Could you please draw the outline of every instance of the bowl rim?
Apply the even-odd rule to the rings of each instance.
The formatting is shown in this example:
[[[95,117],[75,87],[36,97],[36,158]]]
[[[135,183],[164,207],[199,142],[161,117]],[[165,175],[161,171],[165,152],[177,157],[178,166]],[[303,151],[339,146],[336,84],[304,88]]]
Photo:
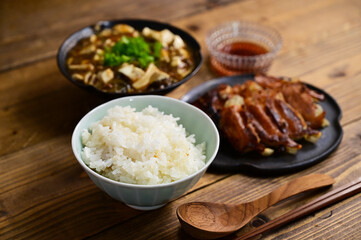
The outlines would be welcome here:
[[[58,49],[56,59],[58,68],[64,77],[73,84],[82,89],[94,93],[111,98],[128,96],[147,95],[164,94],[168,92],[173,90],[193,77],[200,69],[203,64],[204,59],[202,54],[201,47],[198,41],[189,33],[182,29],[168,23],[152,20],[137,18],[119,18],[121,19],[100,20],[95,23],[88,25],[77,30],[67,36],[62,42]],[[181,36],[183,40],[187,43],[184,39],[184,37],[191,40],[191,45],[194,46],[194,50],[192,47],[192,53],[198,61],[195,62],[195,66],[193,70],[181,80],[164,88],[146,92],[128,93],[123,93],[105,92],[98,89],[91,85],[87,85],[73,79],[70,75],[66,69],[66,63],[62,59],[61,55],[62,53],[66,54],[70,51],[65,51],[65,48],[68,42],[74,37],[80,34],[87,29],[94,31],[94,27],[99,24],[101,26],[108,25],[112,25],[123,23],[132,26],[131,23],[136,24],[140,24],[144,23],[144,28],[149,24],[154,24],[162,26],[166,29],[171,29],[176,30],[177,34]]]
[[[250,21],[240,20],[242,21],[228,21],[216,26],[208,31],[207,35],[206,36],[206,45],[209,51],[212,56],[217,58],[217,57],[213,55],[217,54],[223,58],[232,58],[232,60],[242,59],[249,60],[254,60],[261,57],[266,58],[272,57],[278,53],[282,47],[283,43],[283,39],[280,33],[274,28],[270,26],[265,25]],[[211,35],[213,35],[215,31],[217,31],[230,26],[235,25],[233,24],[242,25],[249,25],[265,29],[274,33],[278,39],[279,41],[276,45],[273,50],[263,54],[259,54],[254,56],[241,56],[233,54],[226,53],[221,51],[214,47],[210,40]]]
[[[220,143],[220,138],[219,133],[213,121],[209,117],[208,115],[198,108],[184,101],[177,99],[165,96],[153,95],[146,95],[142,96],[129,96],[115,99],[102,104],[96,107],[83,116],[74,129],[72,134],[71,141],[72,150],[75,157],[79,163],[87,172],[100,179],[109,183],[115,184],[118,186],[136,188],[164,188],[172,186],[189,180],[193,178],[199,174],[203,171],[206,171],[215,158],[218,152]],[[135,98],[140,99],[155,98],[166,101],[174,102],[175,103],[184,105],[206,117],[206,118],[211,124],[212,128],[215,133],[216,139],[216,146],[212,154],[209,159],[202,168],[192,174],[187,176],[184,178],[169,183],[148,185],[142,184],[135,184],[120,182],[103,176],[92,169],[82,160],[81,153],[76,151],[76,143],[81,135],[80,123],[88,116],[103,108],[107,108],[108,105],[111,105],[115,102],[122,101],[127,102]],[[79,136],[74,134],[79,131]]]

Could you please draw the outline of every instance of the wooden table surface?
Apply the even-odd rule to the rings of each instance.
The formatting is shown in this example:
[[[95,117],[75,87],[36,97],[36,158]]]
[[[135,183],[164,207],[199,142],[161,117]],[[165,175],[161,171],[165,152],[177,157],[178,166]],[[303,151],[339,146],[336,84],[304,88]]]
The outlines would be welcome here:
[[[350,182],[361,176],[361,0],[275,0],[187,0],[183,1],[109,0],[105,1],[87,0],[72,1],[68,0],[31,1],[22,0],[16,1],[5,0],[0,2],[0,189],[0,239],[186,239],[190,238],[180,227],[174,210],[182,203],[193,201],[214,201],[234,203],[255,199],[293,178],[311,173],[326,173],[336,179],[335,188]],[[284,41],[283,48],[269,71],[270,75],[294,76],[325,90],[337,100],[343,111],[342,124],[345,135],[339,148],[322,162],[302,171],[281,176],[265,177],[248,175],[244,172],[236,173],[221,173],[207,172],[188,193],[157,210],[146,212],[138,211],[112,199],[94,185],[79,165],[72,153],[70,139],[73,129],[82,116],[105,100],[93,96],[72,85],[60,73],[57,67],[55,56],[62,41],[75,30],[100,20],[130,18],[146,18],[169,22],[189,32],[201,43],[205,61],[199,73],[188,82],[168,95],[177,99],[192,88],[215,77],[208,65],[208,53],[205,46],[205,36],[208,30],[222,22],[236,20],[249,20],[275,27],[281,34]],[[361,239],[361,193],[262,236],[265,239]],[[316,195],[306,194],[282,203],[268,210],[238,234],[248,230],[255,225],[274,218],[313,199]],[[328,190],[319,191],[318,195],[325,194]]]

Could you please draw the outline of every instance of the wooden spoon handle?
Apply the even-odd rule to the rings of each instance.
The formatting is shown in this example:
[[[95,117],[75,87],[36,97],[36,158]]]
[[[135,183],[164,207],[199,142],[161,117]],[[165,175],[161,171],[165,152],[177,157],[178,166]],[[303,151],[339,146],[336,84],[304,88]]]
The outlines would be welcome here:
[[[260,211],[262,211],[267,208],[285,199],[300,193],[310,190],[331,185],[336,181],[328,175],[320,174],[311,174],[309,175],[303,176],[290,181],[283,185],[266,195],[252,202],[253,205],[258,207]]]

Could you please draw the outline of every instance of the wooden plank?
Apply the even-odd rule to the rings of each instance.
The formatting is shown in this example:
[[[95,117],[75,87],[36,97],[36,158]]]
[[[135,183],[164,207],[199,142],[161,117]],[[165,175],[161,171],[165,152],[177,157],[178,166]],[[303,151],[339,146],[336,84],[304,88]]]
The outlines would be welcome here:
[[[186,23],[185,27],[202,32],[202,39],[210,28],[222,21],[228,21],[242,19],[256,21],[272,25],[285,33],[290,31],[290,35],[285,37],[285,49],[292,48],[296,46],[307,46],[306,42],[316,41],[321,37],[326,37],[349,29],[359,23],[358,3],[354,1],[309,1],[305,2],[280,0],[276,1],[245,1],[229,5],[230,0],[218,1],[217,2],[200,0],[187,2],[181,1],[166,5],[168,7],[153,9],[157,6],[165,5],[162,1],[155,5],[150,5],[146,0],[142,5],[141,9],[132,3],[122,2],[126,7],[113,7],[120,3],[112,1],[100,2],[92,1],[86,4],[79,3],[80,7],[74,8],[71,1],[52,0],[52,4],[38,4],[35,12],[40,15],[30,28],[18,19],[34,13],[30,10],[35,6],[29,6],[18,2],[4,1],[2,9],[6,9],[3,14],[5,24],[11,21],[12,27],[3,26],[4,38],[0,43],[0,49],[3,54],[0,60],[0,71],[27,63],[54,56],[62,40],[71,33],[80,28],[100,20],[109,19],[132,17],[137,16],[165,21],[173,20],[216,7],[216,11],[208,11],[203,14],[199,14],[186,20],[177,21],[175,25],[182,25]],[[55,13],[61,1],[65,19],[73,19],[73,21],[59,22],[59,16]],[[239,12],[233,9],[240,9],[243,17],[239,17]],[[310,38],[310,26],[314,29]],[[16,15],[11,9],[17,9]],[[312,18],[316,20],[318,24],[314,24]],[[300,29],[307,30],[308,32],[299,31]],[[20,10],[14,5],[19,4]],[[95,8],[89,9],[90,4]],[[45,19],[48,24],[43,24]]]
[[[299,76],[302,81],[309,83],[315,86],[322,87],[327,87],[331,85],[346,82],[348,78],[353,77],[358,74],[360,70],[358,66],[361,61],[361,54],[357,52],[357,54],[351,57],[345,58],[341,58],[329,64],[327,64],[312,71],[307,72]]]
[[[126,206],[120,202],[113,200],[98,188],[92,182],[76,161],[69,145],[70,136],[66,135],[52,140],[0,158],[0,164],[7,168],[0,168],[0,235],[6,239],[10,238],[25,239],[33,238],[62,239],[66,236],[72,238],[83,238],[131,218],[142,213]],[[229,176],[208,173],[188,192],[192,192]]]
[[[77,122],[90,110],[105,100],[94,97],[69,85],[61,91],[56,91],[32,101],[17,105],[4,108],[0,113],[1,125],[4,130],[0,134],[1,143],[0,148],[2,153],[9,153],[17,150],[22,149],[40,142],[45,139],[49,139],[66,134],[67,135],[71,134]]]
[[[38,98],[57,91],[62,88],[71,86],[69,81],[61,75],[59,70],[57,68],[56,61],[54,58],[39,62],[17,69],[1,73],[0,74],[0,80],[2,83],[0,86],[0,107],[7,109],[16,104],[29,102],[31,99]]]
[[[361,195],[359,194],[353,197],[324,210],[317,212],[314,216],[310,216],[293,224],[264,235],[264,239],[336,239],[357,239],[360,237],[361,225],[359,219],[361,212],[360,202],[361,200]]]
[[[184,17],[210,9],[225,5],[233,0],[227,0],[216,1],[198,0],[177,1],[170,3],[166,0],[150,1],[143,0],[139,1],[124,0],[122,1],[110,0],[105,1],[87,0],[81,0],[74,4],[74,2],[69,0],[60,0],[42,1],[34,3],[25,0],[17,1],[13,1],[6,0],[0,2],[0,52],[2,53],[0,59],[0,71],[42,59],[54,56],[62,41],[70,34],[83,27],[94,23],[101,20],[117,19],[122,18],[134,18],[151,19],[168,22],[168,21]],[[24,19],[31,19],[31,21],[24,21]]]
[[[356,119],[360,118],[361,108],[360,102],[361,100],[361,84],[359,84],[360,74],[359,74],[349,79],[345,82],[339,82],[324,89],[328,92],[336,99],[341,107],[343,116],[341,120],[341,124],[343,125]],[[346,83],[349,87],[344,87]]]
[[[355,55],[356,54],[361,52],[361,42],[356,40],[355,36],[361,34],[361,26],[357,26],[351,31],[342,32],[338,34],[329,36],[312,44],[306,44],[306,46],[297,48],[280,56],[271,70],[280,74],[287,76],[295,76],[313,71],[321,67],[326,66],[334,61],[338,61],[341,59],[346,59]]]
[[[284,39],[281,54],[288,53],[291,57],[305,51],[305,48],[318,42],[326,42],[335,35],[347,32],[351,29],[360,25],[359,2],[351,1],[337,0],[329,1],[325,0],[315,1],[286,1],[282,0],[274,1],[260,0],[256,2],[252,1],[246,1],[217,9],[176,21],[175,25],[183,27],[188,30],[205,46],[205,37],[208,31],[215,26],[223,22],[242,20],[253,21],[268,25],[278,30]]]
[[[359,148],[361,129],[359,128],[360,120],[345,127],[345,137],[337,152],[333,153],[329,158],[314,166],[298,173],[277,178],[261,178],[252,176],[238,175],[237,174],[192,193],[168,205],[164,208],[151,212],[147,212],[94,236],[90,239],[106,239],[116,236],[123,239],[180,239],[188,237],[183,231],[180,231],[180,226],[175,213],[176,208],[181,204],[193,201],[213,201],[231,203],[238,203],[255,199],[265,194],[285,182],[295,177],[315,172],[328,174],[336,179],[335,188],[349,182],[358,177],[361,173],[361,149]],[[347,209],[354,207],[356,208],[356,212],[360,211],[358,204],[361,198],[360,193],[356,197],[350,200],[345,200],[342,204],[336,205],[329,209],[324,210],[314,216],[307,217],[307,222],[311,221],[322,222],[318,220],[319,216],[334,209],[344,213],[339,215],[335,214],[328,221],[333,224],[338,224],[338,229],[347,228],[350,221],[343,221],[352,214],[353,226],[361,225],[360,219]],[[263,218],[267,219],[271,219],[281,211],[282,213],[296,207],[293,203],[292,205],[284,205],[282,209],[274,207],[273,211],[263,214]],[[297,224],[306,229],[312,227],[305,224],[305,220],[301,220],[286,227],[286,233]],[[329,228],[317,233],[320,238],[328,236],[334,231]],[[360,227],[352,229],[348,229],[347,233],[351,235],[358,233]],[[311,197],[310,195],[304,195],[302,201],[309,201]],[[150,224],[146,219],[155,219]],[[341,240],[342,238],[342,233],[338,233]],[[290,234],[296,234],[296,231]]]

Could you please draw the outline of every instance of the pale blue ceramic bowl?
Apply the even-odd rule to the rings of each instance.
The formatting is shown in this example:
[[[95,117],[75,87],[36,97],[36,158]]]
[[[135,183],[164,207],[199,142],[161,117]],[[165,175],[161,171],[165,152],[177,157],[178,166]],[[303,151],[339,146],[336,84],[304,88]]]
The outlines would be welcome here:
[[[113,198],[122,202],[133,208],[141,210],[150,210],[160,208],[168,202],[182,195],[193,186],[195,185],[205,172],[216,156],[219,146],[219,135],[216,127],[210,118],[203,112],[197,108],[185,102],[168,97],[151,95],[139,96],[126,97],[113,100],[97,107],[84,116],[77,125],[72,136],[72,147],[75,157],[91,179],[97,186]],[[197,144],[206,142],[206,163],[204,167],[195,173],[183,179],[171,183],[156,185],[140,185],[118,182],[105,177],[99,174],[87,166],[82,160],[81,153],[83,146],[81,140],[81,133],[83,129],[88,129],[91,124],[103,118],[108,110],[116,105],[123,106],[130,106],[136,108],[137,112],[150,105],[157,108],[161,111],[179,118],[178,124],[182,124],[189,134],[195,134]]]

